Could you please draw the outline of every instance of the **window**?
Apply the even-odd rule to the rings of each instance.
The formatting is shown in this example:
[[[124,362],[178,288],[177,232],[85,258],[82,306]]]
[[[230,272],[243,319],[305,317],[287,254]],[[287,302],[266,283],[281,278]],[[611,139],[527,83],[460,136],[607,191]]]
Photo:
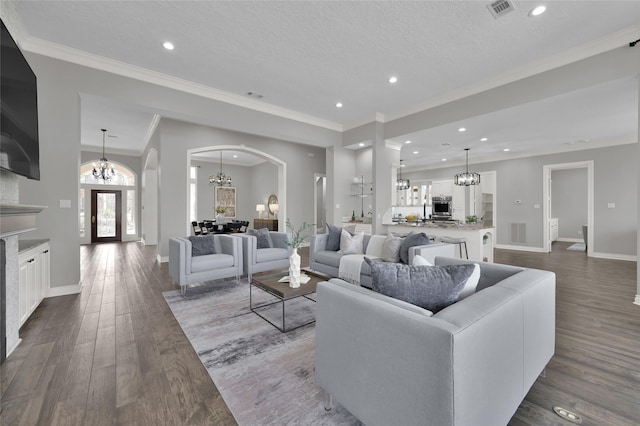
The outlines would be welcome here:
[[[79,193],[79,227],[80,237],[84,237],[85,235],[85,190],[80,188]]]
[[[190,166],[190,192],[189,196],[190,210],[190,222],[197,221],[197,166]]]
[[[127,190],[127,196],[126,207],[127,211],[126,218],[127,223],[126,226],[126,231],[127,235],[136,235],[136,214],[135,216],[136,206],[135,200],[136,190]]]
[[[102,179],[95,178],[92,173],[93,169],[97,165],[94,163],[89,163],[82,166],[80,172],[80,184],[87,184],[109,185],[128,186],[135,186],[135,174],[128,169],[115,163],[111,163],[115,172],[115,176],[107,182]]]

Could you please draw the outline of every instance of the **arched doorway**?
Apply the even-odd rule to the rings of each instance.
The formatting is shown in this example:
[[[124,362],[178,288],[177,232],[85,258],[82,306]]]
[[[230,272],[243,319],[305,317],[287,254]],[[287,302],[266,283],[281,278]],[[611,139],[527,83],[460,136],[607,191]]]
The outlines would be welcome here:
[[[286,227],[287,210],[286,177],[287,170],[286,163],[280,159],[262,151],[243,145],[216,145],[212,146],[193,149],[187,151],[187,170],[190,169],[193,156],[198,154],[222,151],[243,151],[256,157],[263,159],[276,167],[277,171],[277,196],[279,201],[278,214],[278,229],[283,232]],[[188,200],[186,208],[187,212],[187,217],[190,217],[191,201],[191,189],[190,191],[191,180],[187,172],[186,192],[188,195]],[[187,235],[191,234],[191,225],[187,222],[186,227]]]

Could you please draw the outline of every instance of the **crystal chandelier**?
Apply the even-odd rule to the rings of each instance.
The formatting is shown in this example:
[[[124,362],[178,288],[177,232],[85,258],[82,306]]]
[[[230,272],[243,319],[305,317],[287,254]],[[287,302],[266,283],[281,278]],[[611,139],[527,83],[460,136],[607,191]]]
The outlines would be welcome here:
[[[410,181],[407,179],[402,179],[402,176],[401,171],[404,166],[402,163],[403,160],[400,160],[400,167],[398,170],[398,176],[399,176],[396,183],[396,190],[404,190],[409,188],[410,186]]]
[[[460,186],[465,186],[476,185],[480,183],[480,174],[476,172],[468,172],[468,154],[469,148],[466,148],[466,168],[464,173],[456,174],[454,178],[454,184]]]
[[[216,176],[211,175],[210,177],[209,175],[209,184],[211,185],[215,185],[222,186],[227,185],[231,186],[232,180],[231,176],[227,176],[223,173],[222,168],[222,151],[220,151],[220,170],[217,174]]]
[[[102,158],[100,158],[100,164],[99,169],[96,169],[95,164],[92,172],[93,176],[97,179],[102,179],[107,182],[116,175],[113,166],[111,166],[108,160],[105,155],[105,141],[106,129],[100,129],[103,133],[103,151]]]

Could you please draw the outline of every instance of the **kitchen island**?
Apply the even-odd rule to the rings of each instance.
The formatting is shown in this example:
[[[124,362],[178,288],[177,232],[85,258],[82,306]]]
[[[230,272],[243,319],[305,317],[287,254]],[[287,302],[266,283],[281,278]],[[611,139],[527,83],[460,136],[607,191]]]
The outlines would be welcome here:
[[[495,228],[490,227],[486,228],[481,224],[460,224],[451,220],[451,223],[441,222],[413,222],[399,223],[391,225],[386,225],[387,232],[403,233],[416,232],[425,232],[427,235],[434,236],[438,242],[441,237],[461,238],[465,238],[466,240],[469,259],[481,262],[493,262],[493,255]],[[455,252],[458,258],[460,254],[457,246]],[[463,246],[462,257],[465,255]]]

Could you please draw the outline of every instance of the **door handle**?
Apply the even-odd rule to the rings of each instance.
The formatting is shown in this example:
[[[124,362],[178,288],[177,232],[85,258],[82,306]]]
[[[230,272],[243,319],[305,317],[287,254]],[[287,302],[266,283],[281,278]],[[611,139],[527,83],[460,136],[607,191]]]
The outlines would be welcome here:
[[[95,224],[96,219],[95,216],[92,216],[91,219],[92,224]]]

